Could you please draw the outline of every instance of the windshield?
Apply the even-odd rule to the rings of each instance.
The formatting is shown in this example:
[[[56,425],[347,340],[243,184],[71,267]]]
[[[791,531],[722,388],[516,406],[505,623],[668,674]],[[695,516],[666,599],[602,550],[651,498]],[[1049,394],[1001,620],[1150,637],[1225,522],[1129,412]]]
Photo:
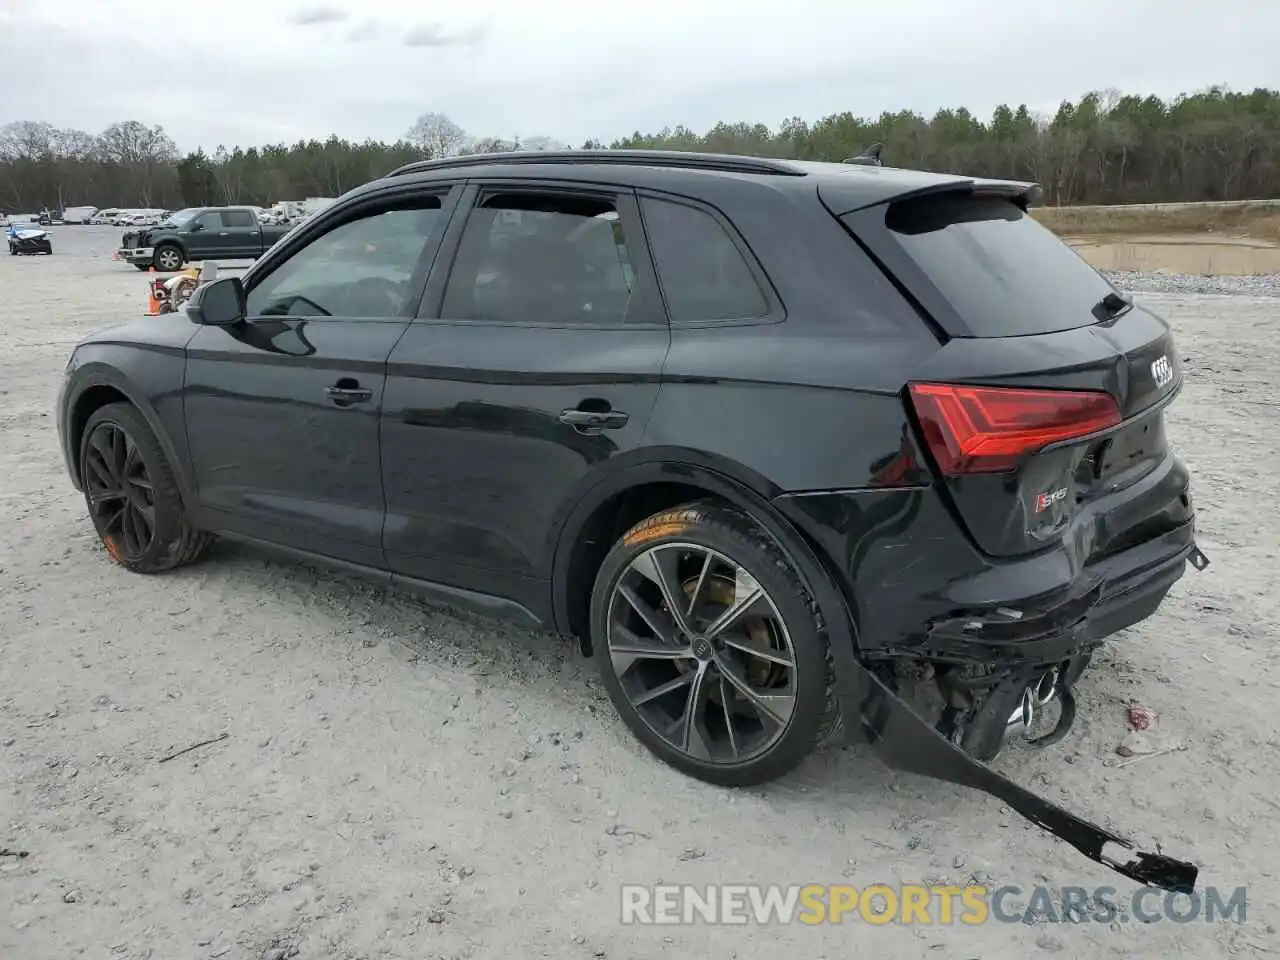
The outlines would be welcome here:
[[[1098,321],[1092,310],[1114,287],[1053,233],[1007,199],[960,195],[945,197],[921,197],[890,204],[885,220],[889,237],[905,252],[968,326],[972,337],[1000,337],[1047,333],[1090,325]]]
[[[200,213],[202,208],[189,208],[174,212],[165,219],[165,225],[182,226],[194,219]]]

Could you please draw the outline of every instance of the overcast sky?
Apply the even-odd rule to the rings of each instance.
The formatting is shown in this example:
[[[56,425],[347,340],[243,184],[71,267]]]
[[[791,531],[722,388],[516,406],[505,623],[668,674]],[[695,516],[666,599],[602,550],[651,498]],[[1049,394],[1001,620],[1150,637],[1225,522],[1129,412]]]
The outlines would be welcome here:
[[[1009,0],[787,0],[542,0],[434,0],[226,0],[172,6],[132,0],[0,0],[0,124],[26,118],[96,132],[122,118],[163,125],[182,150],[328,136],[395,139],[424,111],[442,111],[474,136],[548,135],[574,144],[683,123],[700,131],[722,119],[776,124],[790,115],[812,120],[844,109],[865,117],[908,107],[929,114],[943,106],[967,106],[985,116],[1001,101],[1051,112],[1061,100],[1106,87],[1169,96],[1222,82],[1235,89],[1280,86],[1280,0],[1077,0],[1015,4]]]

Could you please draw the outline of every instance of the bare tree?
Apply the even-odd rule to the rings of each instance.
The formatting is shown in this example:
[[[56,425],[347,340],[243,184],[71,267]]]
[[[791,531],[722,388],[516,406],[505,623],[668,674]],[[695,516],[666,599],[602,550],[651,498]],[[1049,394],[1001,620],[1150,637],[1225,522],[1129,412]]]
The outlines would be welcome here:
[[[407,133],[405,138],[415,145],[426,158],[433,158],[452,156],[461,152],[467,141],[467,137],[464,130],[442,113],[429,112],[419,116]]]

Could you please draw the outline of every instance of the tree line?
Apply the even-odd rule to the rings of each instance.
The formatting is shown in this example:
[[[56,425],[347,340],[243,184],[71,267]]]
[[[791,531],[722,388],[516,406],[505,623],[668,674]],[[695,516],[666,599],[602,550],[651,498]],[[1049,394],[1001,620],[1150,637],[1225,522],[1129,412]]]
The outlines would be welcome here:
[[[723,122],[700,134],[683,126],[627,136],[607,144],[613,148],[658,148],[839,161],[881,142],[886,165],[1039,181],[1050,205],[1262,199],[1280,197],[1280,90],[1261,88],[1245,93],[1215,87],[1169,100],[1102,90],[1062,103],[1053,116],[1034,115],[1026,106],[1000,106],[985,121],[966,108],[938,110],[931,118],[906,110],[866,119],[845,111],[811,122],[795,116],[774,129],[761,124]],[[24,120],[0,127],[0,210],[23,212],[80,205],[164,208],[233,203],[269,204],[279,200],[339,194],[416,158],[566,146],[544,135],[527,139],[473,138],[444,114],[426,113],[397,142],[351,141],[336,137],[260,147],[220,147],[211,154],[198,150],[183,155],[162,128],[134,120],[115,123],[97,135]],[[604,149],[600,140],[588,140],[582,149]]]

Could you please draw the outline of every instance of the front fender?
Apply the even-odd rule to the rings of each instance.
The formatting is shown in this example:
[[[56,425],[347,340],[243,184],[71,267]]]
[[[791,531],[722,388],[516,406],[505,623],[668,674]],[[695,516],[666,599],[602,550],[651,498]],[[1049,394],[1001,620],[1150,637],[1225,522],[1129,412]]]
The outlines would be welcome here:
[[[140,382],[105,360],[85,359],[77,363],[69,373],[59,414],[59,428],[67,465],[76,488],[82,489],[83,478],[79,475],[79,448],[83,425],[92,411],[107,402],[122,398],[139,410],[157,438],[173,470],[184,506],[191,513],[196,505],[195,489],[187,449],[182,408],[182,360],[177,361],[176,380],[157,372],[148,373]]]

